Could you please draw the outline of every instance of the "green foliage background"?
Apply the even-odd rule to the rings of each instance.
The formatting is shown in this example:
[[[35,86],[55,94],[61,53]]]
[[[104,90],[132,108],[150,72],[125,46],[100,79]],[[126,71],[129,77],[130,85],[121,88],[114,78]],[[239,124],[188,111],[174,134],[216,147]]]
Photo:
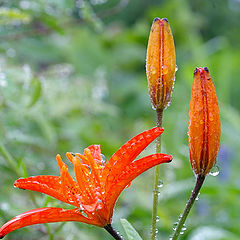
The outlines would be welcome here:
[[[155,113],[152,109],[148,95],[145,73],[145,59],[148,36],[152,20],[156,17],[168,17],[175,39],[178,69],[171,106],[164,113],[163,151],[174,156],[173,163],[161,165],[161,175],[164,183],[161,189],[159,207],[158,238],[165,239],[171,234],[173,225],[182,211],[194,185],[194,178],[188,158],[188,141],[187,137],[188,113],[194,67],[208,67],[214,81],[219,100],[222,128],[221,147],[218,158],[220,173],[217,177],[208,176],[200,195],[186,223],[187,229],[181,239],[192,240],[238,240],[240,235],[240,174],[240,113],[240,86],[239,82],[240,70],[240,2],[236,0],[161,0],[120,0],[50,0],[1,0],[0,5],[0,174],[0,225],[18,214],[39,206],[64,206],[60,202],[44,195],[13,189],[13,183],[17,178],[40,174],[59,175],[55,157],[58,152],[63,156],[66,151],[81,152],[90,144],[101,144],[102,151],[108,159],[124,142],[134,135],[155,125]],[[115,210],[113,225],[124,235],[119,218],[127,218],[145,240],[150,233],[152,197],[152,169],[134,180],[131,186],[122,193]],[[6,239],[17,240],[53,239],[57,240],[98,239],[112,239],[103,229],[79,223],[55,224],[31,226],[11,233]],[[154,152],[154,143],[144,151],[143,156]]]

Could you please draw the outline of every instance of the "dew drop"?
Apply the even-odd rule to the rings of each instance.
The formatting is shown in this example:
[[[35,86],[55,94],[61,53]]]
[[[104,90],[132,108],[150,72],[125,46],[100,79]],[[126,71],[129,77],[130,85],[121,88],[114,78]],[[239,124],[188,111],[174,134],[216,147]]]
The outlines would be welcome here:
[[[175,68],[175,72],[179,71],[178,70],[178,66],[176,64]]]
[[[124,188],[129,188],[131,184],[131,181],[130,183]]]
[[[156,108],[152,103],[152,109],[155,110],[156,110]]]
[[[101,161],[104,166],[106,162],[106,158],[105,155],[101,154],[100,157],[101,155]]]
[[[185,224],[184,224],[180,232],[181,235],[183,235],[187,228]]]
[[[179,222],[175,222],[173,225],[173,230],[175,231],[177,229],[178,223]]]
[[[158,182],[158,188],[162,188],[163,186],[163,182],[164,181],[160,180]]]
[[[160,219],[158,215],[156,218],[156,222],[159,222]]]
[[[209,120],[212,121],[214,120],[214,117],[212,113],[210,113],[209,116]]]
[[[162,71],[163,75],[166,75],[168,72],[168,67],[165,65],[162,66]]]
[[[212,176],[217,176],[218,175],[220,171],[218,166],[216,165],[214,165],[211,170],[209,174]]]
[[[199,199],[200,194],[199,192],[195,200],[198,201]]]

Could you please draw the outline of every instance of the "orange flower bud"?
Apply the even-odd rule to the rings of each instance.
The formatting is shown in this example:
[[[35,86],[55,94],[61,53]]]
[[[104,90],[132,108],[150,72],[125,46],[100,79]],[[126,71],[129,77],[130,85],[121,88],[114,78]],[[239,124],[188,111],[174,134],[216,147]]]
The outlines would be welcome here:
[[[208,68],[204,67],[205,68],[196,68],[194,72],[194,78],[193,82],[191,99],[190,103],[189,118],[189,145],[190,159],[191,165],[194,171],[198,175],[207,175],[215,163],[216,159],[220,146],[220,137],[221,131],[220,118],[217,98],[214,85],[211,76],[210,76]]]
[[[155,18],[152,25],[149,37],[148,45],[147,49],[146,66],[146,71],[148,82],[149,93],[152,103],[153,107],[156,109],[164,109],[170,104],[172,91],[175,78],[176,58],[175,53],[175,49],[173,37],[168,20],[165,18],[161,19]]]

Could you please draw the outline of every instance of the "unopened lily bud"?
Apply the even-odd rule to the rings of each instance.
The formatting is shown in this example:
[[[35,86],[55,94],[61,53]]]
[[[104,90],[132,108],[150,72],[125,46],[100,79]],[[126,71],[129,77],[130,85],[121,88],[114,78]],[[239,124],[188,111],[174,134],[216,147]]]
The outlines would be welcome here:
[[[196,68],[194,72],[194,77],[190,104],[189,117],[189,147],[190,159],[191,165],[194,171],[198,175],[207,175],[210,171],[213,166],[216,162],[216,158],[220,147],[220,137],[221,131],[220,118],[217,98],[214,85],[211,76],[210,76],[208,68],[204,67],[205,68]]]
[[[165,18],[161,19],[155,18],[152,25],[149,37],[147,50],[146,65],[146,73],[148,81],[149,94],[151,99],[152,103],[154,109],[159,109],[163,110],[165,108],[170,104],[172,91],[175,78],[176,64],[176,59],[174,42],[172,33],[167,19]]]

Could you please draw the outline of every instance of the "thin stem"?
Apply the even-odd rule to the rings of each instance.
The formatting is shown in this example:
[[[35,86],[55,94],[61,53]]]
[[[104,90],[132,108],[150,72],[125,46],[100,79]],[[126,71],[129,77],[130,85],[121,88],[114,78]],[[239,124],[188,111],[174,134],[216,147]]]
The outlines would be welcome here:
[[[2,153],[2,154],[9,166],[15,173],[19,178],[21,175],[21,174],[17,167],[16,163],[11,155],[2,143],[0,143],[0,153]]]
[[[158,201],[159,191],[159,173],[160,169],[159,166],[156,166],[155,168],[154,179],[154,184],[153,197],[153,201],[152,220],[152,226],[151,239],[154,240],[156,239],[156,235],[157,231],[156,232],[157,214]],[[156,110],[157,116],[157,125],[158,127],[162,127],[163,111],[162,109],[158,109]],[[161,135],[157,138],[156,145],[156,153],[160,153],[161,151]]]
[[[115,230],[112,226],[111,224],[107,224],[104,228],[112,235],[114,239],[119,240],[123,240],[123,239]]]
[[[191,209],[199,193],[205,179],[205,176],[203,175],[199,175],[198,174],[197,179],[195,186],[189,199],[182,215],[178,222],[178,224],[172,237],[171,240],[177,240],[180,233],[184,224]]]
[[[21,177],[22,175],[21,171],[17,168],[17,166],[16,162],[14,158],[3,144],[0,141],[0,152],[5,159],[8,165],[15,173],[17,177]],[[34,206],[38,208],[39,207],[36,200],[35,196],[32,192],[28,192],[29,195]],[[53,234],[52,236],[51,230],[48,225],[49,224],[44,224],[47,230],[49,236],[49,240],[52,240],[53,238]]]
[[[48,240],[53,240],[54,238],[53,234],[52,234],[50,226],[48,224],[44,224],[46,228],[48,235]]]

